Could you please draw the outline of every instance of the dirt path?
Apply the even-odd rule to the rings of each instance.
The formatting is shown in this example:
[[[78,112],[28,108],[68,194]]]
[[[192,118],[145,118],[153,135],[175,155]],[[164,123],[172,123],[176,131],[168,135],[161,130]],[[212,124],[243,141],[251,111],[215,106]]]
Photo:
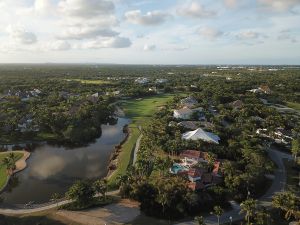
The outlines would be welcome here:
[[[27,165],[26,160],[30,157],[30,153],[26,151],[15,151],[13,152],[19,153],[23,153],[23,157],[16,162],[16,169],[12,172],[15,173],[19,172],[23,170],[27,167]]]
[[[119,203],[111,204],[101,208],[97,208],[80,211],[64,211],[66,210],[58,211],[56,214],[67,219],[81,224],[88,225],[105,225],[103,224],[109,225],[122,224],[127,223],[133,220],[139,215],[140,215],[139,204],[138,202],[133,201],[126,199],[122,199]]]

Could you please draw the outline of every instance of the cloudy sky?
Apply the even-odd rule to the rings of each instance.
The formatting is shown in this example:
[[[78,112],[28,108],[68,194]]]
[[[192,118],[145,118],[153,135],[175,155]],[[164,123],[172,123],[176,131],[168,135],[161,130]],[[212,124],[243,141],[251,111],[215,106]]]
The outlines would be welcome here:
[[[50,62],[73,63],[167,64],[300,64],[300,0],[153,0],[8,0],[0,0],[0,63],[39,63]]]

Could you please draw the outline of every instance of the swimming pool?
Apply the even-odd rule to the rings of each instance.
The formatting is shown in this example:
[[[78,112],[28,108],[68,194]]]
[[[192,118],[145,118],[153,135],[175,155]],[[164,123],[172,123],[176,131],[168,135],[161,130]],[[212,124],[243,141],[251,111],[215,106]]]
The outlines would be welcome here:
[[[186,171],[189,169],[184,166],[177,163],[174,163],[172,167],[170,168],[170,172],[173,174],[177,174],[179,172]]]

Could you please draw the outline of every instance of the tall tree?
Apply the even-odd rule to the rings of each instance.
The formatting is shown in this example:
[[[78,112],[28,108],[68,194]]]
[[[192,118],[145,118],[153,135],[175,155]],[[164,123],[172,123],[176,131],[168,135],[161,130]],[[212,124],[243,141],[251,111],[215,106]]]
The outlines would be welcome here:
[[[100,193],[103,197],[105,202],[106,200],[106,193],[108,189],[107,179],[106,181],[106,179],[102,179],[100,180],[96,180],[93,184],[94,189],[96,193]]]
[[[75,201],[79,206],[83,206],[87,205],[91,202],[93,198],[95,193],[94,189],[89,181],[78,181],[70,187],[66,194],[66,196],[67,198]]]
[[[257,202],[257,200],[250,198],[248,198],[248,199],[242,202],[240,206],[241,206],[241,210],[240,213],[245,213],[245,220],[246,220],[248,225],[250,225],[250,221],[252,217],[253,218],[256,212]]]
[[[221,215],[225,212],[224,211],[220,206],[214,206],[213,210],[214,211],[210,213],[214,215],[217,217],[218,225],[220,225],[220,219]]]
[[[292,142],[292,144],[291,151],[294,158],[295,162],[297,161],[297,157],[300,153],[300,143],[299,139],[294,139]]]

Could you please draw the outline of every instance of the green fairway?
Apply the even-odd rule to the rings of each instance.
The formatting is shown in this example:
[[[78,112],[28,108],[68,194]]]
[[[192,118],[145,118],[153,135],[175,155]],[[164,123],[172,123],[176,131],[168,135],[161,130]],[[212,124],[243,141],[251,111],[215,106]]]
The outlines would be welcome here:
[[[125,174],[128,167],[132,161],[133,151],[137,140],[140,134],[138,127],[140,126],[145,127],[153,115],[159,108],[159,107],[164,105],[174,97],[174,95],[167,94],[169,95],[163,95],[152,97],[150,97],[138,100],[133,100],[127,101],[122,103],[122,107],[125,113],[126,117],[131,118],[131,124],[129,125],[130,131],[130,135],[126,143],[122,146],[122,150],[119,156],[119,164],[117,169],[110,178],[109,181],[110,186],[115,187],[115,183],[118,176]]]
[[[296,110],[299,110],[300,112],[300,103],[291,102],[287,102],[287,106]]]
[[[0,153],[0,191],[6,183],[8,178],[8,177],[7,173],[6,168],[3,164],[2,162],[4,158],[8,156],[10,154],[8,153]],[[23,154],[21,153],[14,153],[15,156],[18,161],[21,157],[22,159]]]
[[[69,79],[68,81],[75,81],[79,82],[83,84],[95,84],[97,85],[108,84],[112,83],[110,81],[102,80],[92,80],[76,79],[71,79],[71,80]]]
[[[132,119],[132,124],[141,125],[145,124],[153,115],[158,109],[159,107],[164,105],[174,97],[174,95],[169,94],[163,95],[152,97],[146,98],[139,100],[133,100],[125,102],[121,105],[125,113],[128,118]]]

